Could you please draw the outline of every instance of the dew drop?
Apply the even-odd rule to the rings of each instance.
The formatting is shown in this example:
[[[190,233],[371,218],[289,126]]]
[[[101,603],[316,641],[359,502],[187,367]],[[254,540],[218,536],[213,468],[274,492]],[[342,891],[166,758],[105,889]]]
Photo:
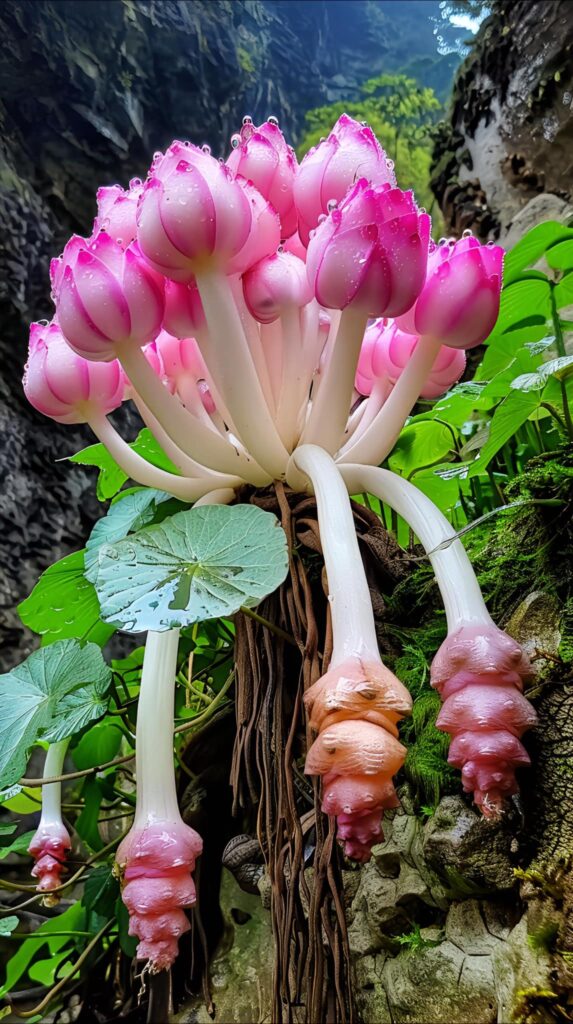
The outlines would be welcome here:
[[[338,201],[335,199],[329,199],[327,202],[327,209],[329,213],[330,213],[338,207]]]
[[[441,237],[438,242],[439,247],[440,246],[443,246],[447,244],[447,240],[448,241],[446,237]]]
[[[201,147],[202,152],[206,154],[206,155],[210,155],[211,153],[211,147],[207,144],[203,144]]]
[[[462,234],[462,238],[468,238],[473,237],[473,232],[469,229],[465,229]]]
[[[366,121],[361,121],[360,123],[362,127],[368,127],[368,122]]]
[[[272,125],[276,127],[279,127],[279,122],[278,118],[274,115],[269,115],[267,119],[267,122]]]
[[[493,248],[495,244],[496,243],[492,240],[489,240],[487,243],[487,247],[489,248]]]
[[[248,115],[245,115],[242,120],[243,127],[245,125],[252,124],[252,117]]]

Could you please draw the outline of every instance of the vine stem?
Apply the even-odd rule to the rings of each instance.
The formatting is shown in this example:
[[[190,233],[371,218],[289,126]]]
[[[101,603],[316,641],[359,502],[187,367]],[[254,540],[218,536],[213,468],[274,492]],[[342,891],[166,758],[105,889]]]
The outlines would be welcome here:
[[[39,1004],[30,1010],[24,1011],[19,1011],[12,1006],[10,1011],[20,1018],[30,1018],[42,1012],[51,1001],[66,985],[70,978],[74,976],[81,968],[89,956],[92,951],[111,928],[115,924],[115,920],[109,920],[98,932],[79,957],[71,971],[54,986],[48,991],[46,995]]]

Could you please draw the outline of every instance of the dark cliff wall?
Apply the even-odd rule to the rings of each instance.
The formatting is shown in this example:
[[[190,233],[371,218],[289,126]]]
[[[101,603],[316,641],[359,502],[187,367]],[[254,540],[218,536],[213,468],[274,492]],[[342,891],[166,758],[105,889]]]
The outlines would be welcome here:
[[[573,4],[568,0],[494,0],[492,15],[483,24],[456,78],[450,115],[436,146],[433,186],[448,224],[460,233],[469,226],[484,237],[506,229],[518,211],[533,197],[544,191],[569,199],[573,190]]]
[[[444,86],[452,62],[437,62],[430,14],[439,15],[438,0],[210,0],[5,0],[0,6],[0,433],[3,438],[0,471],[0,661],[12,666],[29,643],[13,609],[50,562],[81,546],[97,512],[91,473],[54,461],[90,443],[89,431],[60,427],[36,415],[24,401],[20,383],[27,345],[27,323],[51,315],[47,265],[73,231],[89,231],[95,210],[95,190],[99,185],[128,179],[145,173],[153,153],[178,136],[208,143],[221,155],[244,113],[261,119],[274,112],[292,140],[301,128],[305,111],[315,105],[353,96],[366,77],[417,60],[431,64],[435,84]]]

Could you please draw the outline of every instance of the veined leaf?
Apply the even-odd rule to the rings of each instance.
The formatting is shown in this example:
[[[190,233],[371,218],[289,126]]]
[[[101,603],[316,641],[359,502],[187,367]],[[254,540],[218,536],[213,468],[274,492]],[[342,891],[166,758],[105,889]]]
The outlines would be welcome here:
[[[67,946],[74,942],[72,937],[58,935],[52,937],[51,932],[82,930],[85,922],[85,909],[78,901],[62,913],[40,925],[34,933],[33,937],[24,941],[15,954],[11,957],[6,966],[6,979],[4,984],[0,989],[0,999],[13,989],[15,985],[24,974],[32,960],[43,946],[47,945],[51,956],[57,953]]]
[[[42,575],[29,596],[17,608],[23,623],[35,632],[41,635],[43,644],[50,644],[57,640],[76,638],[83,641],[91,641],[101,646],[105,645],[115,630],[100,620],[99,602],[93,585],[84,577],[84,550],[67,556],[49,567]]]
[[[254,506],[242,505],[231,507],[213,505],[180,512],[156,526],[150,526],[114,545],[103,545],[90,573],[95,583],[104,619],[128,631],[163,630],[204,620],[233,614],[244,604],[255,606],[284,580],[288,567],[286,537],[275,516]]]
[[[512,390],[500,404],[496,410],[492,419],[488,439],[469,471],[469,476],[473,477],[485,470],[491,460],[509,439],[527,420],[539,406],[541,396],[535,392]]]
[[[121,489],[128,477],[118,465],[103,444],[97,443],[71,456],[68,460],[86,466],[93,466],[99,469],[99,473],[96,488],[97,497],[101,501],[106,501],[114,497]],[[153,465],[179,475],[181,473],[165,454],[152,434],[148,429],[144,428],[130,447]]]
[[[168,493],[148,488],[143,489],[130,494],[112,504],[106,515],[101,518],[95,525],[87,542],[85,554],[85,577],[90,580],[90,570],[97,558],[97,551],[103,543],[111,544],[126,537],[131,531],[139,529],[153,520],[157,505],[171,498]]]
[[[506,331],[531,317],[535,317],[539,321],[544,322],[550,316],[550,295],[551,287],[548,280],[533,279],[518,280],[504,288],[501,295],[500,311],[495,330],[496,335]]]
[[[14,915],[7,916],[9,917],[0,918],[0,937],[10,935],[17,927],[19,923],[18,917]]]
[[[99,648],[94,643],[81,647],[78,641],[69,639],[56,642],[31,654],[24,662],[0,677],[0,786],[7,786],[17,781],[25,770],[29,750],[38,739],[54,742],[72,735],[94,719],[104,714],[107,707],[107,692],[111,679],[111,671],[104,661]]]
[[[415,422],[409,424],[403,428],[389,459],[390,468],[408,478],[414,474],[435,463],[443,461],[451,452],[454,445],[454,438],[451,429],[442,423],[429,419],[416,418]]]
[[[558,242],[547,249],[544,257],[551,268],[563,271],[573,268],[573,237],[569,237],[568,239]]]
[[[0,861],[11,854],[26,854],[31,841],[36,832],[30,831],[20,835],[8,846],[0,847]],[[36,805],[35,810],[39,809],[38,805]]]
[[[513,248],[506,256],[504,267],[504,281],[506,285],[515,280],[523,269],[538,261],[550,246],[562,240],[573,238],[573,230],[555,221],[549,221],[538,225],[528,232]]]

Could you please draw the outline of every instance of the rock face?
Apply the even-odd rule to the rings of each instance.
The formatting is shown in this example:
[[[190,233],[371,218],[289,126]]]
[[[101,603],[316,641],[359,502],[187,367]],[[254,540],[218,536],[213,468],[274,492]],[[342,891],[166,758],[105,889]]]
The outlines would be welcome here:
[[[470,52],[456,77],[451,115],[435,146],[433,186],[449,227],[460,233],[468,227],[485,239],[506,230],[519,210],[535,195],[545,192],[570,199],[573,162],[573,5],[567,0],[496,0],[492,15],[483,23]]]
[[[0,5],[0,222],[0,429],[2,436],[0,507],[0,668],[13,666],[29,649],[31,643],[12,608],[28,593],[42,570],[69,551],[81,547],[98,511],[93,495],[93,474],[55,462],[91,442],[89,431],[59,427],[36,415],[24,401],[20,382],[27,344],[27,323],[51,315],[47,264],[73,232],[89,232],[95,211],[96,187],[146,173],[152,153],[178,136],[212,144],[214,152],[223,154],[243,112],[261,119],[273,112],[294,140],[310,107],[353,96],[366,77],[418,59],[438,65],[430,13],[439,16],[438,0],[397,3],[392,0],[348,0],[305,2],[298,0],[208,0],[23,0]]]

